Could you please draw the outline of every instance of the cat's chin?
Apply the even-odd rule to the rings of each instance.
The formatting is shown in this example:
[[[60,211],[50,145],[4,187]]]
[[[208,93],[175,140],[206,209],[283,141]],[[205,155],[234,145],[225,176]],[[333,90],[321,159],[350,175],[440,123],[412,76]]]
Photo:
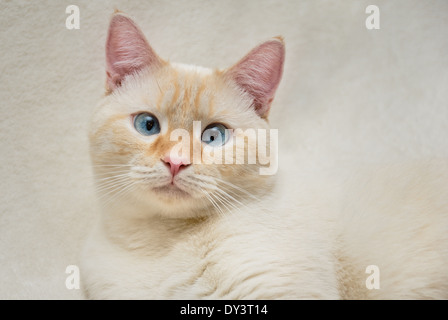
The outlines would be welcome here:
[[[183,219],[188,218],[198,218],[209,214],[209,210],[203,206],[203,199],[198,197],[191,193],[182,189],[174,184],[169,184],[164,186],[151,188],[151,192],[153,195],[151,203],[151,207],[154,207],[155,199],[160,210],[157,211],[158,214],[168,218],[179,218]]]

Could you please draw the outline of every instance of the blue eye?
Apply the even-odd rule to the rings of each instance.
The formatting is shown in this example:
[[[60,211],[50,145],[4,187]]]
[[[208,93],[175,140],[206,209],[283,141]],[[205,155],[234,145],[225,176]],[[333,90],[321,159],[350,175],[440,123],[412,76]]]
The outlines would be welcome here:
[[[157,134],[160,132],[160,126],[158,121],[156,117],[148,113],[142,113],[137,115],[136,114],[134,121],[134,126],[137,131],[141,134],[147,136]]]
[[[227,128],[223,125],[221,124],[215,123],[207,126],[202,134],[202,136],[201,140],[205,143],[211,146],[215,147],[224,145],[227,141],[229,137],[226,131]]]

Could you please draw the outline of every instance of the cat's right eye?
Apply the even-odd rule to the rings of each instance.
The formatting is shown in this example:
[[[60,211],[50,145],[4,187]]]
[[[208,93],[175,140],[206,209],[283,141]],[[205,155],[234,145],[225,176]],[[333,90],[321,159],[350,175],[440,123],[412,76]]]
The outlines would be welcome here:
[[[154,116],[148,113],[140,113],[135,116],[134,121],[134,126],[137,131],[141,134],[147,136],[148,136],[160,133],[160,127],[158,119]]]
[[[218,147],[223,145],[228,141],[229,137],[226,130],[228,129],[222,124],[218,123],[214,123],[207,126],[202,134],[202,136],[201,140],[205,143],[213,147]]]

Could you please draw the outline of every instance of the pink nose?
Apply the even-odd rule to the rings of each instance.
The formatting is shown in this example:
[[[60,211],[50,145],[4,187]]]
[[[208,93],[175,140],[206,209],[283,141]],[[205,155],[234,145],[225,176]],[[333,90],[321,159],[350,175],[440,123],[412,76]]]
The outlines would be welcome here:
[[[180,171],[190,165],[189,160],[188,160],[184,158],[173,156],[175,157],[173,157],[168,154],[162,158],[162,160],[168,168],[170,171],[173,177],[177,175]]]

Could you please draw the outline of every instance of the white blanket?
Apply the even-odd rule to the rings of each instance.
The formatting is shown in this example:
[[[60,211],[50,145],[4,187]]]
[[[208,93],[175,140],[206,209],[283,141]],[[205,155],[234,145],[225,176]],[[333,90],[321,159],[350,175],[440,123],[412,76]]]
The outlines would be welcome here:
[[[230,66],[257,44],[273,36],[283,35],[287,46],[284,76],[271,112],[271,123],[279,132],[282,150],[307,154],[317,166],[328,167],[340,163],[375,163],[448,156],[448,1],[411,0],[265,1],[121,1],[11,1],[0,2],[0,68],[1,72],[0,101],[0,299],[82,299],[81,290],[66,289],[67,265],[77,265],[79,251],[89,229],[96,217],[88,149],[87,129],[91,111],[103,92],[105,78],[104,46],[109,17],[116,8],[131,15],[146,34],[151,44],[161,56],[172,61],[215,67]],[[67,30],[65,7],[74,3],[80,8],[80,30]],[[374,3],[380,10],[380,30],[366,30],[366,6]]]

